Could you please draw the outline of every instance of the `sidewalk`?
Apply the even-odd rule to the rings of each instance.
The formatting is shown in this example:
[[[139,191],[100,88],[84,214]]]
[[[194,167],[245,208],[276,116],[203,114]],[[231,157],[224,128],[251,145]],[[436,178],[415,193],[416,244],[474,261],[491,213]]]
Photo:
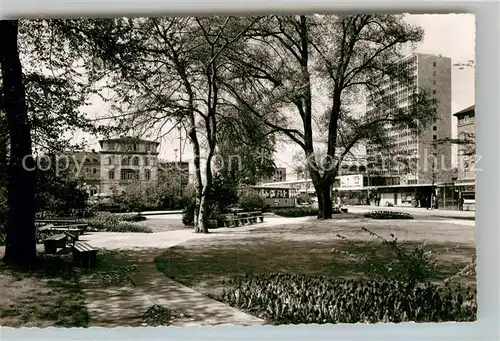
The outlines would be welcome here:
[[[172,320],[171,325],[181,327],[193,325],[201,326],[226,325],[260,325],[265,323],[263,320],[245,313],[206,296],[167,277],[156,269],[154,258],[163,253],[165,249],[148,250],[145,255],[144,263],[139,263],[138,272],[130,276],[131,280],[130,284],[117,287],[103,287],[101,283],[94,281],[84,281],[83,284],[87,308],[90,314],[90,326],[108,327],[129,326],[143,326],[142,315],[154,305],[161,306],[182,316]]]

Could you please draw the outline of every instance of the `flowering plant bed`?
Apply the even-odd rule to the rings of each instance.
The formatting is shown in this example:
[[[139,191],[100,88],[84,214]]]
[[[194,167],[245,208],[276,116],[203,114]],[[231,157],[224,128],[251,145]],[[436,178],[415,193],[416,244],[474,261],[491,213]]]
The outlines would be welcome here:
[[[413,219],[413,217],[411,214],[403,212],[387,211],[374,211],[364,214],[364,217],[368,218],[377,219]]]
[[[395,323],[412,321],[419,322],[476,321],[476,294],[474,289],[446,286],[439,286],[428,283],[397,282],[381,280],[372,280],[366,281],[337,279],[323,276],[290,275],[277,273],[251,276],[237,281],[236,288],[223,293],[222,300],[233,307],[244,310],[275,324],[332,323],[362,323],[391,322]]]

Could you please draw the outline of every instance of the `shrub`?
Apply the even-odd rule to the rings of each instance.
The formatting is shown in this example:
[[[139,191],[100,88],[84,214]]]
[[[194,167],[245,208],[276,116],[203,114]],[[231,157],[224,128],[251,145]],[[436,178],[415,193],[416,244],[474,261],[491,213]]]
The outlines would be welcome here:
[[[296,197],[297,203],[300,204],[312,204],[313,202],[313,198],[310,194],[306,193],[299,193]]]
[[[147,220],[147,218],[139,213],[140,214],[117,214],[118,219],[119,219],[126,222],[139,222]]]
[[[364,214],[365,218],[380,219],[413,219],[413,217],[411,214],[403,212],[385,211],[373,211]]]
[[[426,243],[419,244],[410,251],[406,250],[393,234],[389,235],[392,239],[388,240],[369,230],[363,227],[362,230],[374,237],[381,242],[381,246],[391,252],[393,256],[389,262],[383,260],[378,257],[376,252],[380,249],[379,245],[373,247],[368,252],[364,249],[357,254],[351,254],[340,250],[334,249],[332,251],[346,255],[361,265],[371,278],[377,278],[383,280],[392,280],[413,283],[430,281],[433,274],[437,266],[437,258],[434,257],[431,251],[426,250]],[[340,239],[356,249],[361,250],[357,243],[349,240],[345,236],[337,235]]]
[[[307,207],[295,207],[293,208],[281,208],[273,209],[272,211],[276,214],[285,217],[298,217],[313,216],[317,216],[318,214],[318,210],[317,208]]]
[[[477,307],[475,291],[467,287],[465,291],[458,287],[453,288],[449,286],[441,287],[429,283],[419,284],[375,280],[367,281],[345,280],[319,276],[276,274],[266,274],[253,276],[237,281],[236,288],[222,293],[222,300],[233,307],[244,310],[275,324],[328,323],[351,323],[402,322],[411,321],[420,322],[475,321]]]
[[[153,231],[151,229],[145,226],[130,222],[125,221],[118,216],[114,214],[104,212],[100,212],[91,218],[83,219],[84,222],[89,224],[90,228],[95,231],[106,232],[131,232],[146,233],[150,233]]]
[[[258,195],[256,194],[245,194],[247,195],[242,195],[239,199],[238,203],[238,207],[244,210],[245,211],[264,211],[266,208],[266,204],[264,199]]]
[[[238,199],[236,189],[232,183],[224,180],[221,176],[216,176],[211,188],[208,193],[206,199],[208,206],[208,220],[212,221],[216,221],[220,214],[226,213],[227,208],[237,203]],[[183,200],[183,214],[182,221],[185,226],[194,226],[194,221],[196,206],[196,194],[194,190],[190,190]],[[216,227],[216,224],[210,224],[212,228]]]
[[[184,204],[183,212],[182,217],[182,221],[185,226],[194,226],[194,222],[196,207],[196,200],[193,198],[186,198]]]

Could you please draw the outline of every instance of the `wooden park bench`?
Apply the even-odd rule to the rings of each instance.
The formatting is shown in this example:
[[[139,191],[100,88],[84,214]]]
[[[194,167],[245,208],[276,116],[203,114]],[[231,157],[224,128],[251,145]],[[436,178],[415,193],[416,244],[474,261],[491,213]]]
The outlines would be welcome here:
[[[240,212],[233,214],[227,214],[219,216],[219,226],[224,227],[231,227],[233,226],[238,227],[244,225],[251,225],[258,222],[263,222],[264,220],[263,216],[261,211],[255,211],[253,212]]]
[[[69,243],[72,247],[73,246],[75,242],[79,240],[79,233],[75,233],[72,231],[64,231],[65,234],[68,238],[68,245]]]
[[[250,215],[249,212],[238,212],[240,213],[236,213],[237,219],[234,221],[242,225],[251,225]]]
[[[73,262],[76,266],[81,267],[92,267],[96,265],[97,261],[97,249],[88,244],[84,242],[79,241],[75,241],[72,248]]]
[[[47,225],[41,225],[40,221],[36,221],[38,227],[37,227],[40,232],[46,231],[50,231],[59,232],[63,233],[67,231],[72,232],[70,233],[81,235],[85,233],[88,227],[88,224],[80,223],[62,225],[50,223],[45,224]]]
[[[58,249],[64,249],[66,246],[67,240],[68,238],[66,234],[62,233],[63,234],[56,234],[49,237],[43,240],[44,244],[45,253],[50,254],[56,254]]]
[[[249,212],[250,218],[251,223],[264,222],[264,218],[262,212],[260,211],[252,211],[254,212]]]
[[[239,226],[240,222],[241,219],[237,216],[233,214],[224,214],[219,217],[219,226],[224,227],[228,227]]]
[[[332,213],[347,213],[348,211],[348,209],[347,208],[339,207],[333,207],[332,209]]]

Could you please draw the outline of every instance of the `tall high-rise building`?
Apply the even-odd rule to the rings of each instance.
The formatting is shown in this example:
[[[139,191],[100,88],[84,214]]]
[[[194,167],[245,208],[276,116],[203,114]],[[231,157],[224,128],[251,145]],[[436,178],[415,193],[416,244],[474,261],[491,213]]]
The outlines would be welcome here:
[[[384,96],[391,96],[396,102],[399,108],[407,108],[411,103],[411,97],[416,89],[426,89],[437,101],[437,113],[438,119],[425,130],[418,134],[410,129],[401,129],[387,125],[387,129],[394,142],[393,149],[400,157],[410,161],[410,166],[405,167],[404,163],[395,162],[391,165],[387,158],[383,158],[385,171],[384,175],[397,175],[399,184],[430,184],[445,181],[446,171],[451,170],[451,145],[443,140],[451,137],[451,58],[427,54],[413,53],[400,60],[401,65],[408,68],[413,75],[413,81],[409,84],[400,84],[396,82],[388,82],[383,91]],[[374,146],[367,145],[367,159],[372,163],[371,167],[380,167],[380,155]],[[368,99],[366,115],[378,114],[381,109]]]

